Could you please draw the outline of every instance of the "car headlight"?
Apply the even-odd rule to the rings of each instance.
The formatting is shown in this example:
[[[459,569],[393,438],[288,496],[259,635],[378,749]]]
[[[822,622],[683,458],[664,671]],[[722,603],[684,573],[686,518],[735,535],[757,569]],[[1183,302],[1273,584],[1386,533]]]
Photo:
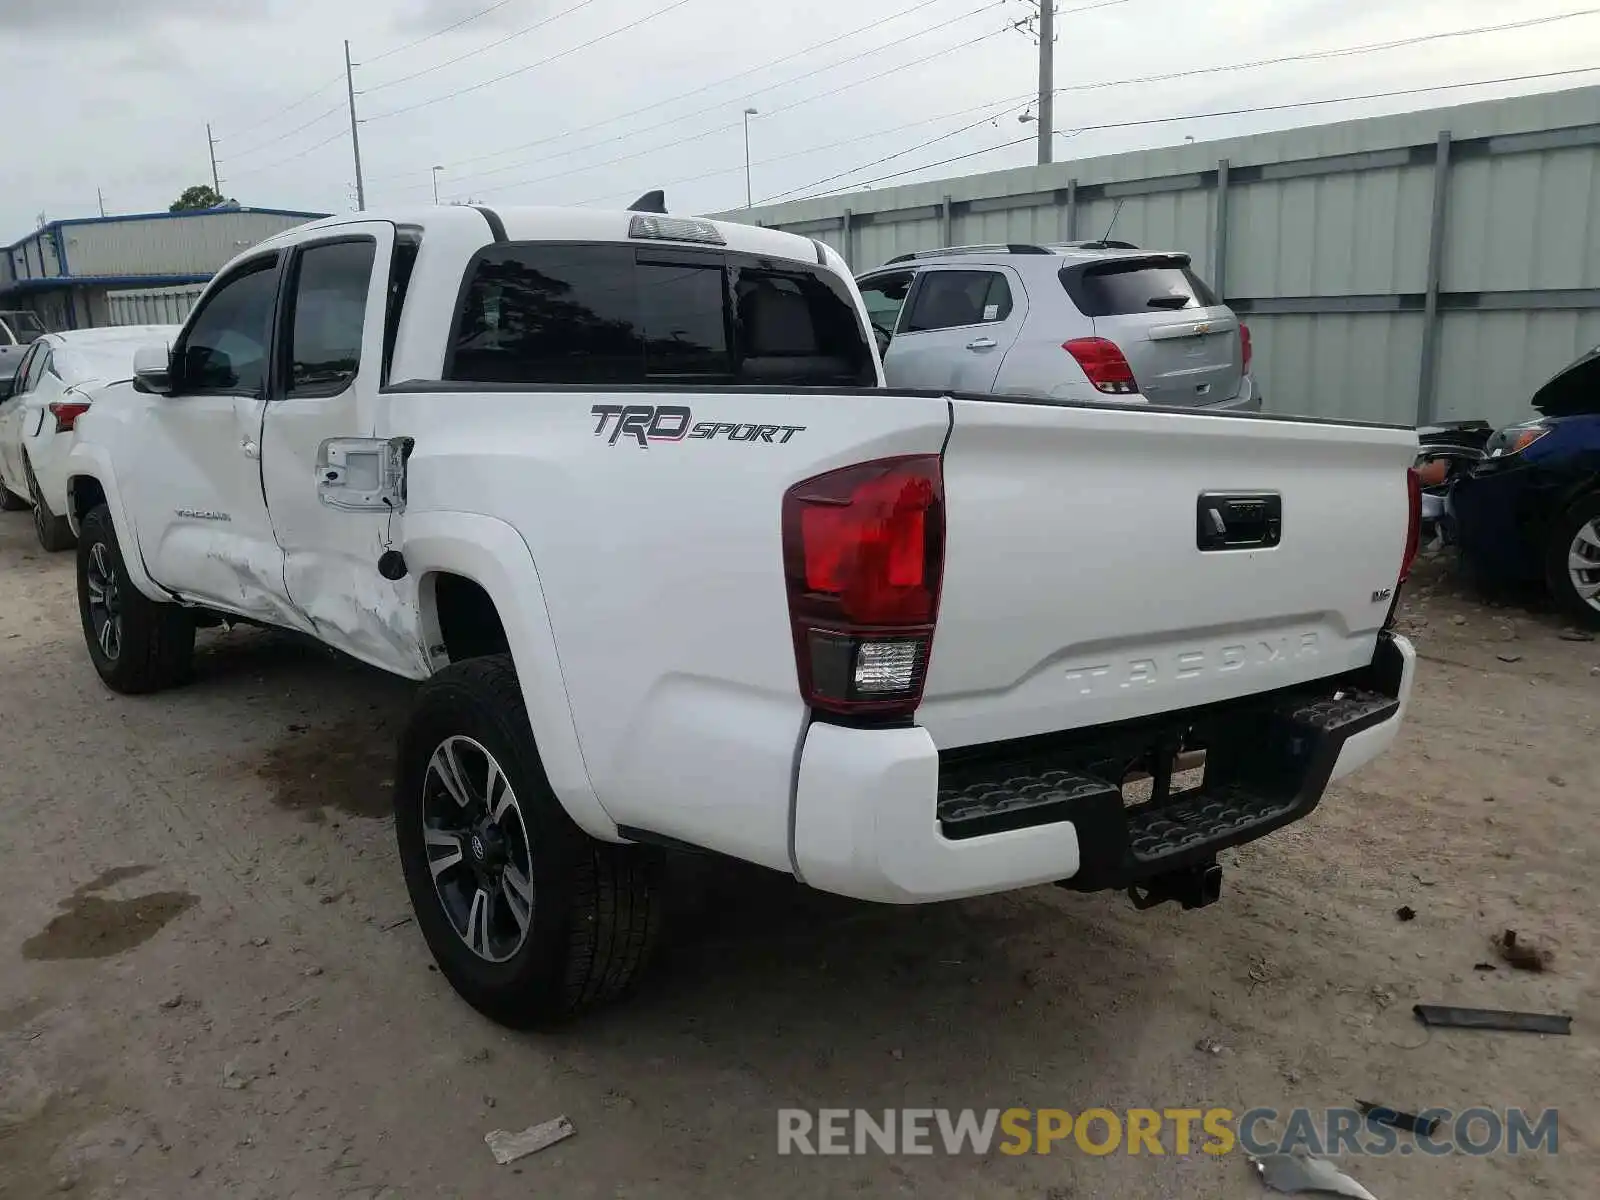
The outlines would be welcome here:
[[[1486,457],[1492,459],[1502,458],[1523,452],[1551,431],[1550,427],[1542,421],[1533,421],[1509,427],[1494,434],[1485,445]]]

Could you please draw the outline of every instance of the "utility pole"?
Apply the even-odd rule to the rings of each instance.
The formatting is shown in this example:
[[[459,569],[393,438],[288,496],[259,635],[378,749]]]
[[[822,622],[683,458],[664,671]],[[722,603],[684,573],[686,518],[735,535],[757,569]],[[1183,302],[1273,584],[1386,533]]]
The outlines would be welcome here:
[[[351,60],[349,39],[345,39],[344,46],[351,133],[358,210],[365,210],[364,184],[362,174],[354,88],[353,87],[353,68]]]
[[[1053,110],[1054,0],[1039,0],[1039,21],[1038,25],[1039,47],[1038,144],[1038,164],[1043,165],[1053,162]]]
[[[104,218],[106,215],[103,196],[103,190],[97,186],[97,199],[100,217]]]
[[[208,121],[206,128],[214,192],[221,198],[220,183],[215,152],[217,142],[212,133],[212,127]]]
[[[758,110],[752,107],[747,107],[743,114],[744,130],[745,169],[746,180],[747,200],[746,209],[753,207],[753,194],[751,180],[751,162],[749,128],[750,117],[758,115]]]

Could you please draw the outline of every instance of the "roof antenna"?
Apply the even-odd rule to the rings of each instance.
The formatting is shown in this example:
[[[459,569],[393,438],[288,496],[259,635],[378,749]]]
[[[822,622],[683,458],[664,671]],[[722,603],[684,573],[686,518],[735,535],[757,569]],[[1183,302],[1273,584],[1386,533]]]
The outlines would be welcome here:
[[[645,193],[630,205],[628,211],[647,213],[666,214],[667,210],[665,203],[664,190],[659,189]]]
[[[1094,248],[1104,249],[1108,247],[1108,241],[1125,202],[1125,197],[1117,201],[1112,218],[1104,234]]]

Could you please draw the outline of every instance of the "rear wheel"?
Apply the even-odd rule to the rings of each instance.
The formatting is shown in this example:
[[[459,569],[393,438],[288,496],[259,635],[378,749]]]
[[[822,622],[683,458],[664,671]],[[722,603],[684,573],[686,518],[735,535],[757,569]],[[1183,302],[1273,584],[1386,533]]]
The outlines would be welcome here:
[[[656,854],[646,848],[600,843],[576,828],[548,786],[510,656],[496,655],[453,664],[423,685],[402,738],[394,801],[400,858],[418,924],[443,974],[467,1002],[497,1022],[516,1028],[546,1024],[624,994],[643,971],[660,923]]]
[[[129,579],[108,508],[101,503],[82,518],[77,560],[78,597],[82,624],[90,657],[101,679],[115,691],[132,694],[152,692],[177,684],[187,676],[192,658],[196,626],[187,611],[178,606],[152,601],[139,592]]]
[[[1600,628],[1600,494],[1579,501],[1554,523],[1547,551],[1547,582],[1554,597],[1574,620],[1594,628]]]
[[[33,508],[33,521],[38,539],[43,549],[52,553],[71,549],[76,543],[67,516],[54,514],[45,500],[30,462],[24,458],[25,477]]]

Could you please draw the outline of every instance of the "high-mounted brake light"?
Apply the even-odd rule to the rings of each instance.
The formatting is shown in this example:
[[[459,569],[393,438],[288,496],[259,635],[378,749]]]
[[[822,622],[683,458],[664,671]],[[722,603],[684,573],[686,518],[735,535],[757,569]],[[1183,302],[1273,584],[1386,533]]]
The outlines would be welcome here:
[[[1242,321],[1238,325],[1241,346],[1242,360],[1242,370],[1248,374],[1252,364],[1253,350],[1251,333],[1247,324]]]
[[[720,245],[726,245],[725,238],[711,221],[641,214],[633,216],[630,222],[629,238],[693,242]]]
[[[782,509],[782,533],[789,604],[801,694],[812,708],[839,715],[910,716],[920,703],[936,620],[943,565],[944,527],[942,468],[937,455],[885,459],[840,469],[800,482],[785,492]]]
[[[57,433],[68,432],[74,430],[76,419],[90,408],[90,403],[79,401],[53,401],[48,406],[48,410],[56,419],[55,429]]]
[[[1399,578],[1399,582],[1404,583],[1408,577],[1420,549],[1421,521],[1421,476],[1416,467],[1407,469],[1407,488],[1409,509],[1407,538]]]
[[[1102,393],[1121,395],[1138,394],[1139,389],[1128,362],[1118,346],[1104,337],[1076,338],[1063,344],[1063,348],[1075,359],[1095,388]]]

